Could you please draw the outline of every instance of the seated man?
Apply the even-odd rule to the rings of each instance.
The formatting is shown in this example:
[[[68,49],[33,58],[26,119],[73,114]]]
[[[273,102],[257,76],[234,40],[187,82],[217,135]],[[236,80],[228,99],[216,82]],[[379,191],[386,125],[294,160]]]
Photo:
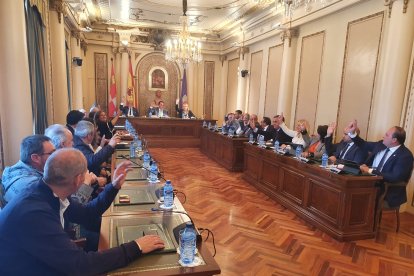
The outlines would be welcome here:
[[[237,135],[244,135],[247,130],[249,129],[250,119],[250,115],[247,113],[245,113],[242,118],[242,119],[239,123],[240,126],[239,127],[236,132]]]
[[[189,106],[187,102],[183,102],[182,104],[182,108],[180,109],[178,105],[179,104],[179,100],[177,98],[176,103],[176,110],[178,118],[187,119],[194,118],[196,117],[193,113],[189,108]]]
[[[131,117],[137,117],[139,116],[139,112],[137,108],[134,107],[133,100],[134,99],[130,98],[128,100],[127,106],[123,107],[121,110],[124,116]]]
[[[18,199],[11,202],[0,212],[0,261],[0,275],[24,275],[28,274],[45,275],[97,275],[126,265],[141,255],[164,247],[164,243],[158,236],[149,235],[104,251],[87,253],[73,243],[63,229],[65,222],[88,224],[91,216],[100,216],[108,208],[122,186],[130,166],[130,162],[124,162],[115,170],[112,183],[94,200],[85,206],[73,201],[68,197],[75,192],[83,182],[87,168],[86,160],[80,151],[73,149],[61,149],[52,154],[46,163],[44,177]]]
[[[382,176],[385,182],[396,183],[403,182],[408,183],[413,169],[413,156],[411,152],[404,144],[406,137],[406,133],[404,129],[398,126],[391,127],[384,135],[383,140],[376,142],[368,142],[359,137],[356,132],[357,126],[357,122],[353,120],[346,129],[346,131],[354,143],[361,148],[366,149],[371,154],[363,165],[360,166],[361,171],[365,173],[370,173]],[[396,207],[406,202],[407,200],[406,187],[400,186],[393,187],[391,186],[385,196],[385,200],[390,207]]]
[[[163,118],[167,118],[169,117],[168,112],[165,108],[164,110],[164,105],[165,105],[163,101],[159,101],[158,107],[154,108],[150,108],[148,112],[148,116],[151,117]]]
[[[3,173],[2,179],[2,183],[4,190],[4,197],[5,201],[9,202],[13,199],[20,196],[23,191],[29,187],[37,183],[43,176],[43,170],[47,159],[55,150],[55,148],[48,137],[41,135],[32,135],[23,139],[20,146],[20,160],[14,165],[10,167],[6,167]]]
[[[69,148],[73,147],[73,136],[70,130],[62,125],[58,124],[56,124],[49,126],[45,131],[45,136],[49,137],[55,148],[55,149],[64,148]]]
[[[286,134],[280,126],[280,122],[279,118],[282,116],[279,115],[277,115],[273,117],[272,123],[273,127],[273,131],[272,136],[273,142],[278,141],[279,141],[280,144],[283,144],[292,142],[292,137]],[[282,117],[282,122],[284,123],[284,117]]]
[[[249,127],[244,131],[244,136],[249,138],[250,134],[253,134],[255,138],[256,136],[254,135],[256,135],[253,130],[256,128],[261,129],[260,123],[258,122],[258,118],[256,114],[252,114],[250,117],[249,123]]]
[[[332,135],[336,127],[335,122],[328,127],[327,134],[325,138],[325,144],[326,150],[328,155],[330,155],[329,160],[335,162],[339,160],[351,161],[361,165],[366,159],[367,157],[367,152],[356,145],[348,134],[349,133],[345,132],[342,139],[340,143],[332,145]],[[356,133],[359,134],[359,129],[355,129]]]
[[[235,120],[239,122],[240,123],[242,121],[243,117],[243,112],[240,110],[236,110],[234,114],[235,114]]]
[[[95,137],[96,132],[93,124],[87,121],[80,121],[75,130],[74,143],[74,147],[82,152],[86,158],[89,170],[96,175],[100,175],[101,168],[101,164],[105,162],[110,158],[114,151],[116,144],[120,142],[120,137],[116,134],[112,137],[107,145],[103,146],[99,152],[95,153],[91,147],[91,144]]]
[[[256,127],[253,129],[255,137],[259,136],[257,135],[261,135],[263,136],[265,141],[272,139],[274,130],[273,125],[271,125],[271,121],[269,117],[263,117],[263,118],[260,124],[261,128],[260,129]],[[255,125],[251,125],[252,129],[254,126]]]
[[[74,134],[74,129],[75,129],[78,122],[82,120],[85,116],[85,114],[80,111],[76,110],[73,110],[69,112],[66,117],[66,126],[72,134],[73,136]]]
[[[223,124],[223,128],[225,132],[229,132],[230,128],[231,129],[236,133],[237,129],[240,127],[239,122],[235,120],[235,114],[233,113],[229,113],[227,116],[227,121]]]

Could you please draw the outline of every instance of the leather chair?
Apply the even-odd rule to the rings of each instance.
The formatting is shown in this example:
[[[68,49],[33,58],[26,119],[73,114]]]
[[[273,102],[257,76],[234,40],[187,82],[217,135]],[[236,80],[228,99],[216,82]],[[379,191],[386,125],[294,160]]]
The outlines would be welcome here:
[[[407,183],[405,182],[392,183],[384,182],[383,185],[384,185],[384,189],[380,196],[379,197],[377,202],[377,206],[376,217],[378,218],[378,222],[377,227],[379,227],[381,223],[382,216],[382,212],[385,211],[390,211],[395,212],[397,221],[396,233],[397,232],[399,231],[400,223],[400,214],[399,216],[400,205],[395,207],[391,207],[387,205],[389,204],[384,200],[389,188],[392,186],[393,187],[406,187]]]

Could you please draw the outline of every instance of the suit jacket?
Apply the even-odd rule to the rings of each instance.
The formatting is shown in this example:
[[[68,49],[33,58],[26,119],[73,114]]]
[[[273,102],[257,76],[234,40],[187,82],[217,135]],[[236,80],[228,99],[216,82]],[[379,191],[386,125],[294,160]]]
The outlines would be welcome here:
[[[249,124],[244,132],[244,136],[249,138],[250,134],[253,134],[253,138],[256,139],[257,137],[257,133],[255,133],[253,129],[252,129]],[[257,121],[255,124],[255,128],[259,129],[257,130],[261,129],[261,127],[259,123]]]
[[[75,245],[64,230],[61,224],[59,211],[60,207],[59,199],[55,197],[51,189],[41,180],[20,198],[13,200],[4,208],[0,214],[0,275],[96,275],[126,265],[142,254],[134,240],[118,247],[98,252],[86,252]],[[108,208],[118,192],[110,183],[99,196],[85,206],[69,199],[70,204],[64,213],[65,221],[87,224],[91,217],[101,216],[104,211]]]
[[[130,107],[127,106],[123,107],[122,112],[124,116],[128,116],[129,112],[129,108]],[[139,112],[137,108],[133,107],[132,106],[133,112],[132,110],[133,114],[133,117],[137,117],[139,116]]]
[[[410,150],[403,145],[401,145],[386,161],[383,166],[382,171],[374,170],[373,173],[383,177],[384,181],[391,183],[404,182],[408,183],[413,169],[413,156]],[[371,154],[364,163],[371,167],[377,154],[386,148],[382,141],[374,142],[368,142],[357,136],[352,139],[358,146],[367,150]],[[395,207],[407,202],[406,187],[393,187],[391,186],[386,194],[385,199],[388,203],[390,207]]]
[[[365,161],[367,157],[367,151],[359,147],[358,147],[356,143],[354,143],[343,158],[341,159],[345,160],[352,161],[359,164],[363,164]],[[325,142],[326,148],[327,151],[329,156],[334,156],[338,159],[340,159],[340,156],[343,150],[345,150],[348,144],[347,142],[341,141],[342,142],[336,144],[332,144],[332,136],[325,138]]]
[[[84,155],[87,161],[89,171],[94,173],[95,175],[99,175],[100,173],[101,168],[101,164],[107,161],[111,156],[114,152],[114,148],[113,148],[109,145],[104,146],[99,152],[95,153],[93,151],[89,146],[82,141],[80,137],[75,135],[74,138],[74,148],[75,148],[81,151]]]
[[[150,117],[154,116],[159,117],[159,107],[154,107],[156,108],[149,108],[148,113],[148,117]],[[168,111],[165,108],[163,111],[163,117],[169,117]]]
[[[262,129],[258,129],[256,132],[256,138],[259,134],[260,135],[264,136],[265,141],[267,141],[273,138],[275,129],[274,129],[273,125],[269,125],[266,130]]]
[[[281,144],[286,143],[290,143],[292,141],[292,137],[291,137],[288,135],[280,128],[277,129],[273,128],[273,133],[272,138],[275,143],[276,139]]]

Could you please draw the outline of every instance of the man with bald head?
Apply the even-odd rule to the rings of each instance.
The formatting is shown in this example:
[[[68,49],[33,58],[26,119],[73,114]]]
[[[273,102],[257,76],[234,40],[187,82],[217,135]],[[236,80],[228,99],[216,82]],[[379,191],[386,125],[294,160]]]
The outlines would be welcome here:
[[[124,182],[127,173],[130,169],[130,162],[122,162],[114,172],[113,177],[114,181],[105,188],[96,199],[84,206],[71,200],[69,196],[74,193],[83,182],[87,168],[86,160],[82,153],[75,149],[61,149],[52,154],[46,163],[43,178],[20,198],[9,203],[0,213],[0,275],[24,275],[28,273],[38,275],[95,275],[124,266],[141,255],[164,247],[164,243],[158,236],[149,235],[104,251],[87,253],[73,243],[63,229],[65,221],[87,224],[91,216],[100,216],[111,204]]]
[[[404,144],[406,137],[406,133],[404,129],[398,126],[391,127],[383,136],[383,140],[376,142],[368,142],[363,140],[356,132],[357,126],[357,121],[355,120],[349,124],[345,131],[357,146],[371,153],[363,165],[360,166],[361,171],[365,173],[369,173],[381,176],[385,182],[391,183],[391,185],[385,196],[385,200],[389,207],[396,207],[406,202],[407,201],[406,188],[405,186],[392,186],[393,183],[408,183],[413,169],[413,156],[411,152]]]

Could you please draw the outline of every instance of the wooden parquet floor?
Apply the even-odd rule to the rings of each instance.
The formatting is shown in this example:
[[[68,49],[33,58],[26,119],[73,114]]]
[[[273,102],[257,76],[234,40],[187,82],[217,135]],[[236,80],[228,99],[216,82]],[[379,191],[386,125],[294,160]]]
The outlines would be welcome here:
[[[222,270],[222,275],[414,275],[414,215],[402,213],[400,232],[395,234],[395,215],[384,213],[381,227],[377,238],[352,242],[339,242],[300,219],[296,215],[257,190],[241,178],[242,173],[231,173],[204,155],[197,149],[163,149],[153,148],[150,152],[160,164],[166,178],[171,179],[175,188],[185,193],[188,198],[184,206],[192,217],[197,227],[210,228],[214,233],[216,242],[217,254],[215,258]],[[213,253],[211,238],[206,244]]]

